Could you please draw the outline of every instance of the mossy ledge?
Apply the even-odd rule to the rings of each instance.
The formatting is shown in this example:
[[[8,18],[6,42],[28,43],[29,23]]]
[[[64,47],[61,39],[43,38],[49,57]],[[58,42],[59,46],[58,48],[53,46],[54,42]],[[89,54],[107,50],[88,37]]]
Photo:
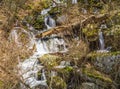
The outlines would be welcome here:
[[[98,71],[93,67],[90,66],[82,69],[83,74],[88,75],[86,76],[91,77],[95,79],[98,79],[104,82],[108,83],[112,83],[113,82],[111,78],[108,76]]]

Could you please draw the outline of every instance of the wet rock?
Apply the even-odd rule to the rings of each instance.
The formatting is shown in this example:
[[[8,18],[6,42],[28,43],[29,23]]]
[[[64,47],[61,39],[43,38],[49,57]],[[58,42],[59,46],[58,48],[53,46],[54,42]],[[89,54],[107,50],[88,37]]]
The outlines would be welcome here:
[[[60,25],[65,24],[67,21],[67,16],[65,15],[63,15],[57,18],[57,24]]]
[[[80,89],[99,89],[98,86],[93,83],[85,82],[87,83],[82,83],[82,85]]]

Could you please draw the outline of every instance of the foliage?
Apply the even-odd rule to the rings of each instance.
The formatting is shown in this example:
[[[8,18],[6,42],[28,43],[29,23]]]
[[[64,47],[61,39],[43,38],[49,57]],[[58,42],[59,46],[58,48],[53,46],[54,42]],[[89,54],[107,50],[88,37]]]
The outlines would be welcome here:
[[[17,65],[20,59],[21,61],[23,60],[29,56],[31,53],[32,55],[32,51],[28,51],[26,47],[18,47],[16,43],[12,42],[10,42],[5,38],[4,37],[6,34],[3,32],[1,32],[0,41],[1,39],[0,46],[0,73],[1,71],[0,76],[1,76],[0,81],[0,89],[11,89],[16,87],[19,83],[20,79],[18,75],[17,76],[17,71],[15,71],[16,69],[19,70],[17,67]],[[14,48],[13,46],[14,44]]]

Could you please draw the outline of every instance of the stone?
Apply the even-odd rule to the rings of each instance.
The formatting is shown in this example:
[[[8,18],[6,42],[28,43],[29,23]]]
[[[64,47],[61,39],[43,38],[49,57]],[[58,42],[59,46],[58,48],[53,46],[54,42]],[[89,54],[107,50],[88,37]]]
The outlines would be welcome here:
[[[93,83],[85,82],[87,83],[82,83],[82,85],[80,89],[98,89],[98,86]]]
[[[67,16],[65,15],[63,15],[57,18],[57,24],[60,25],[61,25],[67,22]]]

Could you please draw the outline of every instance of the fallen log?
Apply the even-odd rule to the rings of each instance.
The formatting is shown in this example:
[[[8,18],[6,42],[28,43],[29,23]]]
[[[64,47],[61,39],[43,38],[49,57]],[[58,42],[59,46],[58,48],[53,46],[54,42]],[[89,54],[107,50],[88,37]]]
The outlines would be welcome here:
[[[83,27],[84,27],[88,24],[92,22],[96,23],[99,22],[100,22],[109,18],[109,16],[113,15],[114,13],[114,16],[117,12],[118,14],[118,11],[113,12],[111,15],[110,13],[108,14],[101,14],[97,16],[93,15],[92,15],[85,19],[81,21],[79,21],[65,25],[55,27],[41,33],[35,36],[38,38],[43,38],[47,36],[49,36],[53,34],[57,34],[64,31],[69,31],[67,30],[71,31],[71,29],[73,29],[77,27],[77,28],[80,27],[78,28]]]

